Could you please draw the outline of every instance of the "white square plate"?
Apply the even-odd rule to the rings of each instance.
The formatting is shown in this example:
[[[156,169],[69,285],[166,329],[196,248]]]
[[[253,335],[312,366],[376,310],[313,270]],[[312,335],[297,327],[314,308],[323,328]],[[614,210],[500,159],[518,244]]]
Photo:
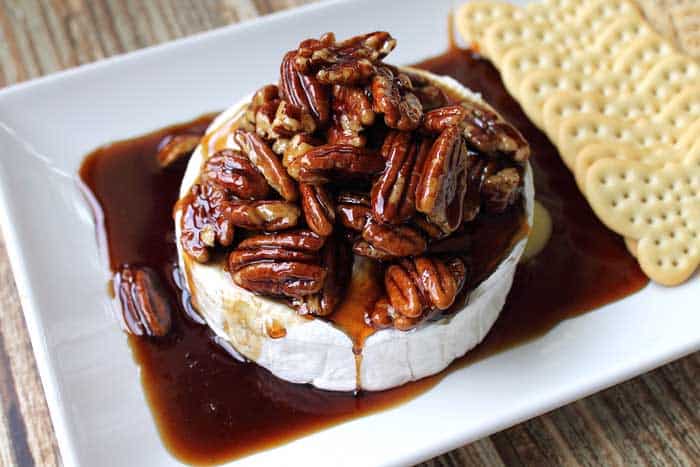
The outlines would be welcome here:
[[[447,46],[447,15],[453,0],[384,2],[364,0],[324,3],[225,28],[0,90],[0,219],[65,465],[103,465],[158,466],[176,463],[162,445],[140,385],[138,371],[123,335],[107,307],[106,282],[109,276],[105,260],[99,260],[93,220],[77,188],[76,173],[85,154],[100,144],[137,135],[223,107],[265,82],[275,81],[281,54],[304,38],[332,30],[342,37],[377,29],[390,30],[400,43],[391,60],[402,65],[444,52]],[[695,277],[686,284],[669,290],[652,284],[639,293],[590,313],[564,322],[539,339],[452,373],[430,391],[402,406],[337,426],[273,449],[240,460],[239,465],[399,465],[415,463],[584,396],[700,348],[700,281]]]

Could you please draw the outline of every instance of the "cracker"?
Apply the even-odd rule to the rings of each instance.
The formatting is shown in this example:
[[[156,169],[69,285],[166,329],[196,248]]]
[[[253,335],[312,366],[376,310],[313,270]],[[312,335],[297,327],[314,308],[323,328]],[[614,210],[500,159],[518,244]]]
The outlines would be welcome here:
[[[656,145],[650,148],[643,150],[636,144],[624,143],[613,143],[605,141],[592,143],[582,147],[576,156],[575,161],[574,172],[575,178],[582,192],[585,194],[585,181],[587,177],[588,170],[597,160],[604,159],[614,159],[635,161],[649,165],[662,165],[668,162],[675,162],[682,161],[685,153],[674,148],[663,145]]]
[[[700,118],[700,83],[687,86],[664,105],[655,118],[655,120],[663,122],[671,126],[676,134],[680,134],[685,132],[690,127]]]
[[[577,155],[581,149],[590,144],[607,142],[615,144],[637,145],[640,149],[644,161],[648,159],[652,162],[657,162],[656,153],[660,146],[668,148],[669,155],[674,152],[671,150],[675,137],[666,125],[658,124],[641,124],[631,125],[623,119],[605,116],[598,114],[581,114],[562,119],[557,138],[559,152],[567,166],[572,169],[575,167]]]
[[[685,86],[700,82],[700,66],[691,59],[682,55],[673,55],[660,60],[657,64],[652,67],[644,78],[639,82],[639,91],[652,93],[657,99],[662,100],[670,99],[675,95],[682,91]]]
[[[599,35],[593,41],[594,49],[606,56],[616,56],[622,53],[631,44],[640,39],[644,39],[648,37],[658,37],[639,15],[631,14],[615,18],[606,27],[601,30]]]
[[[696,120],[696,121],[681,132],[676,143],[676,147],[677,147],[681,150],[688,151],[690,152],[694,145],[697,145],[697,143],[700,138],[700,120]]]
[[[700,162],[696,161],[679,164],[672,163],[661,166],[653,166],[637,162],[614,159],[601,159],[592,165],[586,178],[586,190],[589,201],[595,213],[608,227],[624,236],[638,241],[637,256],[641,267],[648,276],[657,282],[667,285],[677,285],[688,279],[700,264]]]
[[[630,93],[630,88],[626,86],[627,80],[621,75],[607,74],[607,81],[600,81],[591,77],[596,71],[583,63],[579,63],[573,66],[579,70],[567,70],[560,68],[545,68],[527,73],[518,86],[515,93],[523,107],[531,118],[549,135],[556,139],[556,127],[550,126],[545,119],[545,107],[547,102],[553,94],[572,96],[597,96],[594,102],[581,102],[576,107],[582,110],[597,108],[604,110],[599,104],[605,100],[604,96]],[[592,65],[595,66],[595,61],[591,61]]]
[[[543,121],[546,128],[554,133],[554,138],[558,138],[557,132],[562,120],[575,114],[590,113],[596,113],[604,116],[623,119],[632,122],[639,122],[648,120],[660,111],[660,103],[649,96],[630,94],[614,99],[606,98],[601,92],[560,92],[551,94],[546,100],[543,107]]]
[[[523,15],[522,10],[516,6],[505,2],[489,1],[480,0],[482,1],[470,1],[462,5],[455,13],[455,21],[458,31],[464,40],[470,44],[481,44],[485,29],[490,25],[502,19],[512,18]]]
[[[660,61],[668,57],[678,54],[672,45],[656,34],[650,32],[649,35],[638,37],[626,45],[615,57],[612,67],[613,71],[626,75],[632,80],[637,80],[645,75]]]
[[[638,240],[625,237],[624,239],[625,243],[625,245],[629,253],[636,258],[637,256]]]
[[[669,10],[677,44],[683,52],[697,59],[700,58],[700,3],[696,1],[688,1],[684,2],[677,2],[670,6]]]
[[[669,13],[669,0],[635,0],[640,7],[647,21],[661,34],[670,39],[675,36],[674,28],[671,17]]]

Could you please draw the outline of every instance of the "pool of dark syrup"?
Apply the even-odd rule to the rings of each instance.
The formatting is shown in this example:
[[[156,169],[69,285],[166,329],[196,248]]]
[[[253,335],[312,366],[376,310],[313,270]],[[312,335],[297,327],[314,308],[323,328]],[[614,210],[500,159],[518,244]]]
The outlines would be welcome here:
[[[517,103],[506,92],[496,69],[486,60],[469,51],[453,49],[418,65],[428,70],[453,77],[479,93],[525,134],[533,149],[532,161],[537,197],[552,216],[553,232],[548,244],[538,256],[518,268],[505,308],[485,341],[443,373],[388,391],[356,394],[327,392],[282,381],[254,364],[237,361],[215,342],[207,328],[194,321],[186,308],[187,301],[177,284],[176,256],[171,211],[176,200],[186,160],[161,170],[155,157],[159,143],[165,136],[184,133],[202,134],[213,117],[208,115],[191,122],[166,128],[142,137],[105,146],[87,156],[79,175],[95,195],[103,214],[111,267],[116,271],[121,265],[148,266],[158,271],[170,292],[172,305],[175,309],[173,330],[166,338],[152,339],[129,336],[129,344],[141,372],[142,383],[164,443],[174,456],[187,463],[206,464],[222,462],[280,444],[343,421],[395,406],[427,391],[441,380],[445,373],[543,334],[561,321],[631,294],[647,285],[647,280],[619,237],[605,228],[592,213],[551,143],[526,117]]]

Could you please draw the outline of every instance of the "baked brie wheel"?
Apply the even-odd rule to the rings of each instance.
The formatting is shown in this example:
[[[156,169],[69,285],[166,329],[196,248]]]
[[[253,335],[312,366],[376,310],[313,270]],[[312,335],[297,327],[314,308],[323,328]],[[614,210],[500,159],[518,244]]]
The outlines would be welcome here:
[[[325,36],[309,45],[334,44],[328,49],[346,60],[348,47],[362,43],[378,53],[344,68],[338,60],[327,66],[314,62],[315,55],[304,49],[306,41],[282,60],[280,87],[268,86],[238,102],[216,118],[192,156],[183,179],[175,219],[179,261],[195,307],[215,334],[246,358],[282,379],[333,391],[384,390],[440,372],[483,340],[503,307],[532,224],[534,191],[526,144],[507,141],[495,151],[505,151],[518,167],[518,189],[505,192],[502,184],[478,198],[471,216],[486,204],[521,204],[523,227],[485,277],[459,293],[471,268],[467,260],[430,259],[430,238],[448,238],[462,226],[470,209],[459,200],[457,220],[443,204],[455,205],[450,198],[460,186],[444,189],[432,200],[424,194],[451,177],[468,178],[466,169],[455,176],[449,164],[432,163],[437,158],[477,153],[492,127],[474,128],[457,120],[470,118],[461,109],[480,109],[515,133],[498,134],[501,139],[522,137],[477,95],[450,78],[407,67],[391,67],[384,77],[378,64],[393,46],[385,36],[364,35],[339,43]],[[407,111],[392,115],[391,99],[383,101],[379,91],[395,92],[410,107],[410,82],[398,90],[386,88],[386,79],[419,81],[423,89],[449,96],[449,103],[430,109],[431,96],[420,95],[418,121]],[[335,192],[331,202],[323,187],[339,183],[352,186],[353,170],[372,173],[365,182],[368,198],[362,219],[340,212],[339,205],[359,203],[351,194]],[[373,159],[357,159],[341,154],[323,160],[322,149],[335,143],[348,151],[373,145],[370,127],[383,118],[384,140]],[[416,159],[424,158],[422,168],[392,165],[393,153],[404,147],[387,139],[421,138],[434,129],[424,152],[416,145]],[[333,96],[325,105],[307,105],[319,81]],[[248,200],[220,193],[201,181],[218,178]],[[288,161],[290,145],[308,141],[307,154]],[[321,266],[329,263],[350,263],[353,272],[342,275]],[[350,244],[344,255],[328,247],[330,241]],[[329,139],[315,142],[302,131],[319,134],[319,126]],[[352,95],[364,81],[369,92]],[[292,102],[305,89],[307,102]],[[289,175],[274,176],[282,163]],[[397,187],[404,197],[394,204]],[[302,71],[317,79],[309,84]],[[292,104],[311,111],[297,113]],[[415,184],[409,183],[412,172],[417,172]],[[351,229],[356,222],[362,223],[356,233]]]

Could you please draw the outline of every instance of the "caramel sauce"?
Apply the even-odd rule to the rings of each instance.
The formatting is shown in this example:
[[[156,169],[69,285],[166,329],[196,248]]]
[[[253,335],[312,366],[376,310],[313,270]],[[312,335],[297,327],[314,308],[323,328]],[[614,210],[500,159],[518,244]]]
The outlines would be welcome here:
[[[278,380],[265,370],[224,350],[191,307],[187,292],[182,290],[183,279],[177,270],[171,208],[177,199],[186,160],[161,170],[154,156],[163,137],[178,134],[202,134],[213,117],[209,115],[137,138],[105,146],[87,156],[79,175],[96,196],[104,215],[104,224],[113,271],[123,265],[146,266],[156,270],[171,296],[174,311],[172,331],[167,337],[156,339],[129,337],[129,344],[139,368],[142,384],[165,445],[182,462],[202,464],[222,462],[275,446],[338,423],[400,404],[425,392],[440,381],[445,373],[384,392],[351,394],[327,392]],[[521,130],[532,145],[537,198],[552,216],[553,228],[551,238],[539,255],[518,267],[514,284],[503,312],[483,344],[452,365],[453,369],[540,335],[563,320],[636,292],[648,282],[618,236],[606,229],[592,213],[551,143],[530,123],[516,102],[507,94],[496,69],[489,62],[470,52],[455,49],[418,65],[433,72],[450,75],[475,90]],[[487,272],[521,233],[522,223],[512,222],[522,213],[511,216],[481,219],[478,229],[485,234],[470,239],[475,271]],[[382,282],[371,273],[355,276],[348,289],[348,299],[330,320],[347,331],[359,349],[371,330],[364,322],[364,312]],[[270,332],[276,336],[284,333],[271,322]],[[475,285],[481,278],[477,273],[471,280]]]
[[[352,340],[354,353],[357,355],[361,354],[364,342],[375,330],[366,323],[365,317],[373,308],[374,304],[383,293],[383,277],[382,272],[375,262],[356,255],[353,265],[353,270],[350,283],[347,288],[345,299],[327,319],[343,330]]]

